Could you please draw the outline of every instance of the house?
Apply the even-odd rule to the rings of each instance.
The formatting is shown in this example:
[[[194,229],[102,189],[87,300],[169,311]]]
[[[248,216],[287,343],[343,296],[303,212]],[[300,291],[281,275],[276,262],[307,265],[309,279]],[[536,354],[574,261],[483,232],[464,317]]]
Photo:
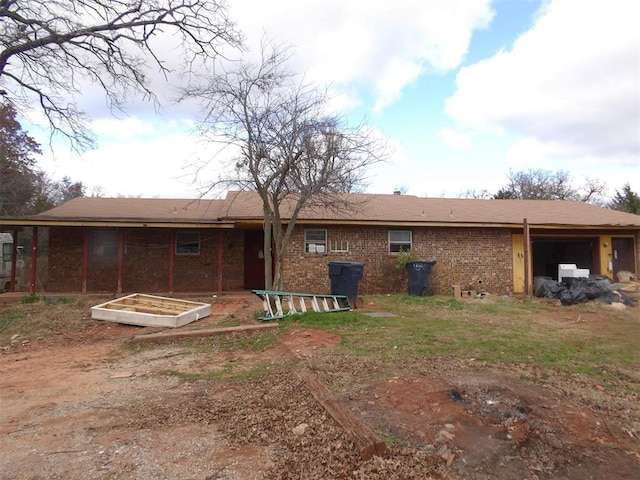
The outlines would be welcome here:
[[[596,275],[605,275],[615,280],[617,271],[640,272],[640,216],[569,201],[422,198],[408,195],[345,194],[349,207],[339,210],[318,207],[302,210],[284,260],[284,287],[291,291],[322,293],[329,292],[328,262],[347,260],[365,264],[359,292],[366,294],[404,291],[404,286],[395,279],[398,252],[411,248],[417,259],[437,261],[430,279],[435,294],[449,294],[454,284],[498,294],[526,293],[537,275],[557,278],[559,264],[574,264]],[[109,292],[116,293],[217,292],[264,287],[263,217],[261,200],[255,192],[229,192],[223,200],[195,200],[81,197],[33,217],[0,219],[0,230],[23,236],[26,230],[33,236],[32,261],[39,268],[29,268],[32,293],[42,284],[46,292]],[[281,216],[286,223],[290,208],[285,205]],[[46,251],[38,252],[39,246],[46,236]]]

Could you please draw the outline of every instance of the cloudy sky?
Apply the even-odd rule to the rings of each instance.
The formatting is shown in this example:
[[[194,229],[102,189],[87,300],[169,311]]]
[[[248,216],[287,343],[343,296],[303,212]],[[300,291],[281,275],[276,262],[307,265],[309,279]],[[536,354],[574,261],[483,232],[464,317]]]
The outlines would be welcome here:
[[[399,188],[414,196],[455,197],[468,190],[495,192],[506,183],[508,172],[532,169],[568,170],[577,187],[586,177],[604,180],[613,192],[628,181],[634,191],[640,191],[640,28],[640,2],[634,0],[353,0],[230,0],[230,12],[252,48],[263,36],[295,46],[292,66],[313,81],[329,84],[354,125],[364,119],[386,137],[395,150],[387,163],[370,170],[369,193],[390,193]],[[166,107],[159,113],[138,103],[131,106],[126,115],[115,118],[99,102],[90,109],[99,148],[77,156],[60,147],[44,154],[39,164],[56,179],[66,175],[87,185],[89,193],[98,186],[104,196],[195,197],[199,194],[189,165],[208,156],[206,147],[191,133],[199,112],[188,106]]]

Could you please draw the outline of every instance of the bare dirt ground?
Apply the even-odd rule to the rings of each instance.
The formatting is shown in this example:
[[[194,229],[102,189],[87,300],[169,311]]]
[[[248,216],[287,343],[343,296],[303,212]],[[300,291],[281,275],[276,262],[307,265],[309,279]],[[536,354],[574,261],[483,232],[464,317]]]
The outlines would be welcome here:
[[[535,370],[518,367],[499,370],[462,360],[430,359],[403,366],[395,375],[382,372],[365,359],[346,358],[333,348],[341,338],[318,330],[289,330],[267,350],[239,353],[214,346],[201,350],[177,342],[141,348],[123,347],[132,336],[152,329],[86,320],[87,328],[77,333],[52,336],[23,343],[18,338],[0,354],[0,479],[429,479],[640,479],[639,398],[619,399],[573,375],[545,372],[545,387],[526,380],[536,376]],[[325,412],[294,373],[301,368],[309,368],[362,420],[384,436],[390,447],[390,456],[362,461],[347,435]],[[245,298],[218,302],[208,326],[230,316],[250,324],[257,305]],[[262,372],[240,381],[221,381],[219,377],[231,364],[237,372]],[[170,372],[212,373],[191,382]]]

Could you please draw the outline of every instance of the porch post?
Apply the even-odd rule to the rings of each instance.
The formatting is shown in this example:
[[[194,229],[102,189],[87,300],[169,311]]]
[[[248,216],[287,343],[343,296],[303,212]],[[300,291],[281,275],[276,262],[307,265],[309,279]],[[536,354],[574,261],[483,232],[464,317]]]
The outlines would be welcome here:
[[[31,270],[30,275],[30,284],[29,295],[35,295],[36,289],[37,267],[38,241],[38,227],[33,227],[32,240]]]
[[[18,242],[18,230],[14,228],[13,233],[12,258],[10,278],[10,285],[9,292],[15,292],[17,264],[17,256],[18,248],[17,250]]]
[[[169,236],[169,257],[168,288],[168,292],[173,293],[174,289],[174,281],[175,259],[175,230],[171,230]]]
[[[532,296],[530,276],[531,275],[530,268],[530,234],[528,222],[526,218],[523,221],[523,225],[524,233],[523,237],[524,259],[524,268],[525,296]]]
[[[223,277],[222,273],[223,263],[223,248],[224,234],[223,230],[219,230],[218,235],[218,266],[217,285],[218,293],[222,293],[222,283]]]
[[[123,275],[124,267],[123,269],[124,257],[124,230],[120,229],[118,232],[118,257],[117,290],[118,294],[122,293],[123,289]]]
[[[88,274],[89,247],[89,231],[84,229],[83,242],[83,248],[82,271],[82,293],[87,294]]]

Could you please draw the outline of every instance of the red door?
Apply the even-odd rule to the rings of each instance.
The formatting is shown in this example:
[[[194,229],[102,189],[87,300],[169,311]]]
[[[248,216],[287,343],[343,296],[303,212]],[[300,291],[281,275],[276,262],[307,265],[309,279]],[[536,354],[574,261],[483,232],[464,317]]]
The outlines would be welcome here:
[[[244,273],[244,288],[249,289],[264,289],[265,283],[264,246],[264,232],[260,230],[258,231],[245,231],[245,238]]]

